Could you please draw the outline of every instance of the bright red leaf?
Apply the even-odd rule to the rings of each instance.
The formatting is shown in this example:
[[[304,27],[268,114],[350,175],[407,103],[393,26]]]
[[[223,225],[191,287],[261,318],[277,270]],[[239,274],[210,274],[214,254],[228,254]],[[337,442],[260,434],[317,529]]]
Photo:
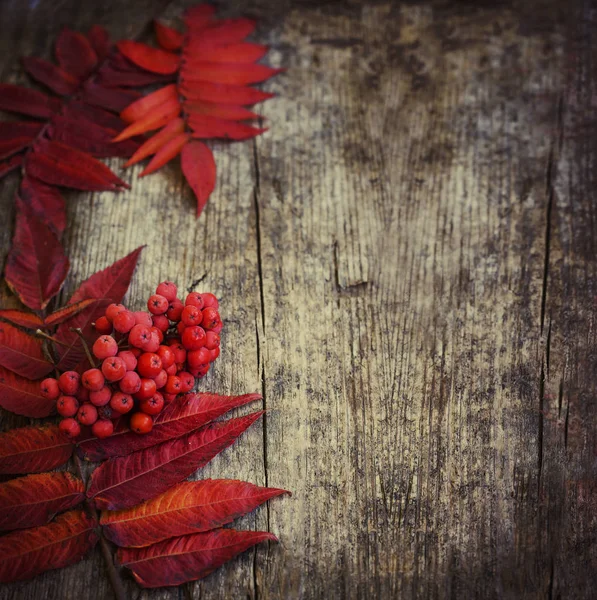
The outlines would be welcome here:
[[[17,325],[31,329],[37,329],[43,327],[44,323],[42,319],[34,313],[10,309],[0,310],[0,317]]]
[[[239,122],[226,120],[200,114],[191,113],[188,118],[188,123],[193,133],[193,137],[204,139],[212,138],[216,138],[236,140],[242,140],[249,139],[267,131],[267,128],[256,128]]]
[[[188,8],[185,13],[184,17],[184,21],[187,28],[194,33],[196,33],[213,23],[212,17],[215,13],[215,6],[208,4],[199,4],[199,5]]]
[[[44,377],[53,370],[54,366],[44,357],[41,340],[7,323],[0,322],[0,365],[28,379],[39,379]]]
[[[205,48],[200,51],[200,60],[213,63],[235,63],[239,64],[252,63],[263,57],[268,51],[268,47],[264,45],[240,42],[239,43],[221,47],[217,46],[209,48]]]
[[[192,141],[183,148],[181,154],[181,164],[183,173],[196,197],[197,205],[196,216],[199,217],[206,204],[209,197],[215,187],[216,181],[216,167],[212,152],[206,145],[198,141]]]
[[[46,417],[53,413],[55,409],[55,401],[43,397],[40,393],[40,388],[39,381],[34,381],[21,377],[6,369],[0,367],[0,406],[5,409],[13,413],[33,418],[39,418]]]
[[[120,118],[125,122],[130,124],[148,115],[165,102],[171,100],[176,100],[178,96],[177,88],[175,84],[170,84],[159,89],[147,95],[140,98],[131,104],[124,110],[120,114]]]
[[[254,31],[256,24],[255,20],[247,18],[237,18],[233,19],[224,19],[216,22],[210,27],[199,31],[193,30],[190,33],[190,39],[187,48],[194,53],[202,49],[217,46],[224,46],[241,42]]]
[[[162,129],[145,142],[123,166],[127,167],[137,163],[147,157],[155,153],[169,141],[184,131],[185,127],[183,118],[176,118],[171,121]]]
[[[177,118],[181,111],[181,105],[177,98],[171,98],[151,110],[150,113],[134,122],[122,131],[119,135],[114,138],[113,142],[118,142],[140,134],[160,128],[167,124],[173,119]]]
[[[207,81],[215,83],[238,85],[243,85],[261,82],[275,75],[284,71],[284,69],[274,68],[259,64],[233,64],[227,63],[223,64],[206,62],[202,60],[195,60],[185,63],[183,74],[185,81]]]
[[[196,100],[221,104],[225,104],[246,106],[253,105],[271,98],[275,96],[275,94],[262,91],[251,87],[199,81],[183,81],[180,85],[180,92],[189,100]]]
[[[145,44],[128,40],[124,40],[116,44],[119,51],[128,59],[140,67],[148,71],[163,74],[172,74],[176,72],[178,68],[180,60],[179,56],[170,52],[149,46]]]
[[[147,166],[140,174],[139,177],[143,177],[156,171],[180,153],[182,149],[192,137],[187,133],[180,133],[167,142],[161,147]]]
[[[183,105],[185,113],[189,115],[195,114],[200,115],[235,121],[258,119],[259,115],[242,106],[234,105],[225,105],[199,101],[186,101]]]
[[[175,51],[181,48],[183,43],[183,34],[172,28],[154,19],[154,28],[158,44],[165,50],[170,51]]]

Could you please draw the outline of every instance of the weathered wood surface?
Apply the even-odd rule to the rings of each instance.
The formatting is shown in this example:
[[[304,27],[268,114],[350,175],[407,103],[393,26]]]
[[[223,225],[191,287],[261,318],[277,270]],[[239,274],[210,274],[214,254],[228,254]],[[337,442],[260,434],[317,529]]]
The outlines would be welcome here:
[[[123,572],[129,597],[159,599],[196,598],[594,598],[597,581],[597,445],[596,242],[596,10],[590,1],[473,2],[272,2],[253,0],[247,3],[221,3],[224,13],[256,15],[262,20],[258,38],[272,44],[271,63],[290,67],[287,73],[267,85],[280,96],[262,106],[272,130],[252,144],[216,144],[219,184],[202,218],[195,222],[192,196],[175,165],[139,181],[137,168],[125,173],[133,188],[125,194],[70,194],[67,245],[73,265],[65,295],[85,277],[141,244],[147,244],[129,297],[146,297],[165,276],[219,294],[226,322],[222,358],[201,388],[230,393],[262,390],[267,417],[199,475],[236,478],[292,489],[294,497],[279,499],[242,520],[241,527],[271,529],[282,543],[256,548],[199,583],[176,590],[140,591]],[[144,35],[153,16],[178,17],[185,2],[22,2],[6,0],[0,6],[0,74],[3,81],[23,80],[16,57],[29,53],[47,55],[61,24],[83,29],[98,21],[116,36]],[[112,595],[98,549],[78,565],[23,583],[0,587],[1,599],[66,598],[105,599]],[[8,251],[14,177],[0,186],[2,257]],[[4,429],[19,422],[3,414]]]

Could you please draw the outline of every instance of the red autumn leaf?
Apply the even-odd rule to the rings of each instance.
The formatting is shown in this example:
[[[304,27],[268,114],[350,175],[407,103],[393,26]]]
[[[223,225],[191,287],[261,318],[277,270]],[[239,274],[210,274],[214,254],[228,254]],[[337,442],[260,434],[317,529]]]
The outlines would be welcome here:
[[[226,46],[219,46],[201,49],[200,56],[202,61],[214,63],[236,63],[240,64],[247,63],[252,63],[263,57],[268,51],[268,47],[264,45],[240,42],[242,43],[233,44]],[[192,61],[193,57],[189,55],[189,59]]]
[[[255,104],[271,98],[276,94],[266,92],[253,88],[249,87],[198,81],[182,81],[180,85],[181,94],[189,100],[196,100],[221,104],[226,104],[246,106]]]
[[[140,173],[139,178],[152,173],[160,168],[180,153],[183,147],[190,139],[190,134],[186,133],[180,133],[163,145],[155,155],[146,168]]]
[[[0,310],[0,317],[17,325],[31,329],[37,329],[44,326],[44,322],[40,317],[33,313],[10,309]]]
[[[15,155],[7,160],[0,162],[0,179],[10,172],[20,167],[23,161],[24,156],[21,154],[19,155]]]
[[[154,29],[158,43],[164,50],[171,51],[179,50],[182,46],[183,42],[183,34],[176,30],[154,19]]]
[[[68,72],[78,79],[84,79],[93,71],[97,64],[98,58],[90,42],[85,36],[78,32],[65,28],[59,35],[56,41],[55,50],[57,60],[62,69]]]
[[[172,120],[178,117],[181,111],[181,105],[177,98],[172,98],[155,107],[150,113],[134,122],[123,130],[119,135],[114,138],[115,143],[146,132],[161,128]]]
[[[39,379],[44,377],[53,370],[54,365],[45,359],[42,349],[42,341],[7,323],[0,322],[0,365],[28,379]]]
[[[139,435],[127,429],[115,432],[110,437],[103,439],[91,438],[78,444],[77,451],[84,459],[92,461],[101,461],[114,456],[123,456],[158,444],[173,439],[179,438],[205,425],[233,409],[262,398],[259,394],[247,394],[239,396],[223,396],[212,394],[201,393],[180,395],[159,414],[155,419],[152,431],[144,435]]]
[[[123,40],[116,44],[119,51],[128,59],[138,66],[148,71],[161,74],[174,74],[178,69],[180,59],[178,55],[138,42],[127,40]]]
[[[162,493],[177,483],[181,482],[198,469],[206,464],[215,456],[234,442],[236,438],[264,413],[261,411],[242,417],[212,424],[182,437],[123,457],[115,458],[105,462],[93,472],[87,493],[88,497],[93,499],[97,508],[112,510],[127,508]]]
[[[197,101],[188,101],[183,104],[185,114],[191,115],[194,114],[234,121],[251,120],[261,117],[259,115],[241,106],[216,104],[207,102]]]
[[[216,167],[212,152],[206,145],[198,141],[192,141],[183,148],[181,155],[181,164],[183,173],[194,193],[197,201],[197,207],[196,216],[199,217],[206,204],[209,197],[215,187],[216,181]]]
[[[21,200],[17,198],[17,210],[16,227],[12,245],[5,265],[5,278],[8,285],[24,304],[34,310],[42,310],[53,296],[59,291],[69,270],[69,262],[55,233],[33,213]]]
[[[136,101],[126,107],[120,114],[120,118],[125,122],[130,124],[150,114],[153,110],[157,108],[165,102],[169,100],[177,99],[178,95],[176,84],[170,84],[159,89],[147,95],[140,98]]]
[[[242,85],[261,82],[285,70],[282,68],[275,68],[260,64],[245,64],[217,63],[205,62],[202,60],[193,60],[185,63],[182,75],[185,81],[206,81],[225,84]]]
[[[184,20],[186,27],[194,33],[196,33],[212,23],[212,17],[215,12],[215,6],[208,4],[202,4],[191,7],[185,11]]]
[[[214,138],[218,138],[234,140],[242,140],[249,139],[267,131],[267,128],[257,128],[241,123],[199,114],[190,114],[188,117],[188,123],[193,133],[193,137],[201,139]]]
[[[74,304],[70,304],[54,312],[45,318],[44,327],[53,327],[75,316],[87,308],[97,303],[98,301],[94,299],[86,299]]]
[[[57,236],[61,236],[66,226],[66,208],[64,199],[57,189],[30,176],[22,178],[19,194],[21,199],[31,210],[36,216],[52,229]]]
[[[21,377],[6,369],[0,367],[0,406],[5,409],[13,413],[33,418],[40,418],[49,416],[55,409],[55,400],[50,400],[41,396],[39,381],[31,381],[25,378]]]
[[[222,526],[251,511],[269,499],[288,492],[282,489],[260,487],[246,482],[231,480],[208,480],[183,482],[161,495],[129,509],[103,512],[100,520],[105,536],[119,546],[136,547],[147,546],[173,537],[212,530]]]
[[[83,91],[79,96],[79,99],[90,105],[96,106],[110,111],[119,112],[132,102],[139,98],[140,94],[135,91],[112,88],[90,80],[86,82]]]
[[[0,435],[0,474],[12,474],[39,473],[53,469],[63,464],[70,458],[73,448],[71,441],[54,425],[44,425],[44,426],[13,429]]]
[[[0,122],[0,159],[4,159],[25,148],[37,137],[43,127],[43,123],[31,122],[26,122]]]
[[[171,539],[145,548],[134,549],[120,548],[117,553],[117,562],[130,569],[139,585],[146,588],[173,586],[203,578],[225,563],[258,543],[265,541],[277,541],[276,537],[268,532],[239,531],[231,529],[217,529],[209,532],[194,534]]]
[[[234,19],[223,19],[211,26],[198,32],[196,30],[190,31],[190,39],[187,48],[194,53],[211,46],[222,46],[241,42],[254,31],[256,24],[255,20],[246,18],[238,18]]]
[[[81,480],[66,472],[51,472],[31,475],[6,482],[0,484],[0,531],[9,531],[39,526],[48,522],[58,513],[73,507],[82,502],[85,498],[84,484]]]
[[[120,58],[122,61],[110,60],[110,65],[102,70],[98,79],[99,83],[108,88],[113,88],[144,87],[149,85],[169,83],[175,79],[175,74],[169,75],[164,75],[143,70],[141,68],[127,60],[121,54],[116,54],[114,58]],[[121,109],[126,107],[124,104]]]
[[[130,166],[157,152],[163,145],[184,131],[185,127],[183,118],[176,118],[171,121],[162,129],[158,133],[154,135],[143,144],[124,165],[126,167]]]
[[[49,118],[60,109],[60,101],[34,89],[10,84],[0,84],[0,110],[3,110],[45,119]]]
[[[61,114],[66,117],[72,120],[79,120],[90,121],[104,128],[117,132],[121,130],[125,124],[120,117],[100,107],[95,106],[76,100],[71,100],[64,107]]]
[[[34,152],[28,154],[25,163],[25,169],[27,173],[49,184],[91,191],[118,191],[122,188],[129,188],[130,186],[119,178],[107,167],[88,154],[75,149],[63,143],[44,139],[38,141],[34,147]]]
[[[102,315],[107,305],[112,302],[117,303],[121,301],[127,291],[141,251],[143,247],[139,247],[128,255],[107,268],[94,274],[79,286],[69,301],[69,306],[90,298],[99,301],[94,305],[89,307],[62,324],[57,330],[56,337],[62,341],[70,345],[66,348],[58,345],[57,350],[61,357],[59,368],[64,371],[74,367],[79,363],[83,355],[82,349],[79,337],[68,329],[72,328],[81,328],[86,337],[93,333],[91,323]]]
[[[48,570],[67,566],[79,561],[96,543],[98,538],[95,532],[96,522],[81,511],[70,511],[59,516],[54,522],[47,525],[8,534],[0,538],[0,582],[4,583],[31,578]]]
[[[110,42],[108,33],[105,28],[98,25],[93,25],[89,31],[87,37],[99,61],[105,60],[110,50]]]
[[[21,58],[25,71],[35,80],[48,88],[55,93],[63,96],[73,94],[80,85],[76,77],[50,62],[34,56],[30,56]]]

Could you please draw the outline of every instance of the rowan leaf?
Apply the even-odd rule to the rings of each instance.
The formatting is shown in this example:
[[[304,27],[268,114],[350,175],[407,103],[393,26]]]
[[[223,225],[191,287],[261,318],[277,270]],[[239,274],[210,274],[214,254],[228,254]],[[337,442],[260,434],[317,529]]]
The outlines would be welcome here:
[[[196,430],[233,409],[262,398],[259,394],[249,394],[238,396],[222,396],[214,394],[201,393],[193,394],[179,395],[156,416],[152,430],[148,434],[140,435],[127,429],[116,431],[110,437],[102,439],[90,438],[79,443],[77,447],[77,451],[84,459],[96,462],[117,456],[123,456],[182,436]]]
[[[143,133],[161,128],[172,120],[178,117],[181,111],[181,105],[177,98],[172,98],[153,108],[151,112],[128,126],[117,136],[112,141],[118,142]]]
[[[118,511],[103,511],[100,522],[106,537],[119,546],[136,547],[147,546],[173,537],[212,530],[220,527],[253,510],[269,499],[289,492],[282,489],[260,487],[246,482],[225,479],[217,480],[205,480],[180,483],[161,495],[132,508]]]
[[[53,370],[54,365],[46,359],[43,353],[41,340],[7,323],[0,322],[0,365],[27,379],[41,379]]]
[[[191,141],[183,147],[181,154],[181,164],[183,173],[196,197],[197,205],[196,216],[199,217],[206,204],[209,197],[215,187],[216,181],[216,164],[211,150],[204,144],[198,141]]]
[[[208,4],[200,4],[189,8],[185,11],[184,20],[186,27],[195,34],[203,29],[213,23],[212,17],[215,12],[215,6]]]
[[[0,484],[0,531],[9,531],[39,526],[48,522],[58,513],[73,507],[82,502],[85,498],[84,482],[67,472],[50,472],[30,475]]]
[[[46,317],[43,326],[48,327],[53,327],[75,316],[92,305],[96,304],[98,301],[94,299],[86,299],[74,304],[70,304],[62,308],[55,311]]]
[[[249,110],[242,106],[226,104],[217,104],[201,101],[187,101],[183,103],[184,112],[189,115],[202,115],[206,117],[215,117],[221,119],[236,121],[249,120],[259,118],[259,115]]]
[[[38,473],[51,470],[63,464],[70,458],[73,448],[71,441],[54,425],[44,425],[37,427],[26,427],[11,430],[0,434],[0,474],[15,474]]]
[[[43,327],[44,323],[42,319],[34,313],[11,309],[7,309],[3,310],[0,310],[0,318],[7,320],[14,324],[30,329],[37,329]]]
[[[98,61],[98,58],[90,42],[85,36],[80,33],[64,28],[59,35],[56,41],[55,50],[56,57],[60,67],[72,75],[76,78],[81,80],[89,76],[96,66]]]
[[[21,415],[33,418],[39,418],[46,417],[53,413],[55,409],[55,400],[50,400],[41,396],[39,381],[32,381],[18,375],[7,369],[0,367],[0,406],[6,410]],[[0,473],[2,472],[0,465]]]
[[[256,128],[239,122],[216,118],[215,117],[191,113],[188,117],[188,123],[193,133],[193,137],[202,139],[217,138],[235,140],[243,140],[252,138],[265,132],[268,128]]]
[[[209,82],[205,81],[196,81],[182,80],[180,86],[180,92],[189,100],[195,100],[215,103],[248,106],[267,100],[275,96],[275,94],[259,90],[251,87]]]
[[[222,19],[215,24],[208,28],[197,31],[195,23],[187,17],[187,21],[192,29],[189,36],[190,38],[187,48],[193,53],[209,47],[218,46],[224,46],[241,42],[254,31],[256,25],[256,21],[248,18]]]
[[[183,34],[176,30],[156,20],[153,21],[157,42],[164,50],[171,51],[179,50],[182,46],[183,42]]]
[[[128,59],[138,66],[148,71],[160,74],[174,74],[178,69],[180,60],[179,56],[161,49],[155,48],[142,43],[128,40],[123,40],[116,44],[119,51]]]
[[[99,61],[103,60],[108,56],[110,49],[110,42],[108,33],[105,28],[98,25],[93,25],[89,31],[87,37],[91,45],[92,46]]]
[[[14,112],[44,119],[48,119],[56,112],[60,109],[61,104],[59,100],[50,97],[40,91],[25,87],[11,84],[0,84],[0,110]]]
[[[48,88],[55,93],[62,96],[70,95],[75,92],[79,85],[78,79],[71,74],[50,62],[34,56],[29,56],[21,59],[25,71],[35,80]]]
[[[105,85],[100,76],[100,83],[90,80],[85,83],[83,91],[79,96],[79,99],[90,105],[98,107],[115,112],[120,112],[132,102],[139,98],[140,94],[136,91],[119,89]]]
[[[117,551],[117,563],[130,569],[135,579],[140,586],[147,588],[178,585],[203,578],[225,563],[258,543],[265,541],[277,541],[277,537],[268,532],[239,531],[231,529],[218,529],[209,532],[194,534],[175,538],[144,548],[135,549],[121,548]]]
[[[184,81],[207,81],[215,83],[238,85],[243,85],[261,82],[266,80],[286,70],[282,68],[275,68],[260,64],[245,64],[213,63],[200,60],[188,60],[184,65],[182,72],[182,77]]]
[[[34,310],[42,310],[53,296],[58,293],[69,270],[70,264],[55,233],[43,222],[17,197],[17,212],[15,233],[10,251],[7,258],[5,269],[5,278],[8,285],[24,304]]]
[[[234,63],[239,64],[252,63],[263,57],[268,51],[268,47],[265,45],[242,42],[233,44],[225,46],[216,46],[203,48],[200,53],[201,60],[213,63]],[[192,60],[192,56],[188,57]]]
[[[147,166],[139,175],[140,178],[154,172],[163,166],[179,154],[184,146],[190,139],[190,134],[186,133],[180,133],[167,142],[161,147]]]
[[[42,123],[23,121],[11,122],[0,122],[0,159],[6,158],[22,150],[31,144],[40,132],[44,125]]]
[[[262,415],[262,411],[223,422],[217,422],[182,437],[126,456],[115,458],[105,462],[93,472],[87,494],[88,498],[92,498],[97,508],[112,510],[127,508],[160,494],[185,479],[195,471],[206,464],[216,455],[235,441],[237,437]]]
[[[27,176],[22,179],[19,191],[19,195],[24,204],[26,204],[37,217],[52,229],[59,238],[62,234],[66,226],[66,207],[64,199],[57,189],[38,180],[31,176]]]
[[[137,163],[147,157],[155,153],[169,141],[184,131],[185,127],[183,118],[176,118],[171,121],[162,129],[143,144],[139,148],[125,164],[124,166],[127,167]]]
[[[81,511],[70,511],[60,516],[50,524],[8,534],[0,538],[0,582],[4,583],[31,578],[48,570],[67,566],[79,561],[96,543],[98,538],[95,532],[96,522]]]
[[[170,84],[159,89],[147,95],[140,98],[128,106],[120,114],[120,118],[125,122],[130,124],[146,116],[166,101],[176,99],[178,95],[176,84]]]

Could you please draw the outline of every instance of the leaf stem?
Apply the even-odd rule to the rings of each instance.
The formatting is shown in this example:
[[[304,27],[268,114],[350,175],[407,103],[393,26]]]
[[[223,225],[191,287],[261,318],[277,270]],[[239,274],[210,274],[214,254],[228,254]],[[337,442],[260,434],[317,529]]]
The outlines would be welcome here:
[[[81,328],[68,328],[73,332],[77,334],[81,340],[85,353],[90,364],[92,368],[96,368],[95,362],[91,353],[88,346],[82,331]]]
[[[50,335],[45,333],[40,329],[35,330],[35,335],[43,338],[53,342],[53,343],[67,347],[69,346],[69,344],[61,341]]]

